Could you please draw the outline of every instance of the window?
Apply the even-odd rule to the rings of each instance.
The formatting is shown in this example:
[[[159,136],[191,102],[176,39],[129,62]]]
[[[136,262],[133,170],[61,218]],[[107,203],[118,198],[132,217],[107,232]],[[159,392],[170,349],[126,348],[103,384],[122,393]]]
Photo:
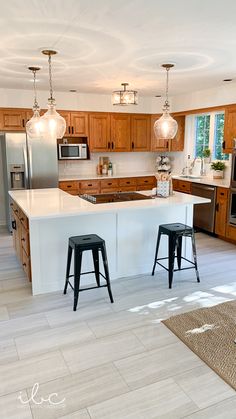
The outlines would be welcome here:
[[[203,157],[203,153],[204,149],[209,148],[211,151],[212,160],[229,160],[229,155],[222,152],[222,146],[224,131],[224,115],[223,111],[218,113],[211,113],[199,115],[195,116],[195,136],[194,153],[194,157]]]

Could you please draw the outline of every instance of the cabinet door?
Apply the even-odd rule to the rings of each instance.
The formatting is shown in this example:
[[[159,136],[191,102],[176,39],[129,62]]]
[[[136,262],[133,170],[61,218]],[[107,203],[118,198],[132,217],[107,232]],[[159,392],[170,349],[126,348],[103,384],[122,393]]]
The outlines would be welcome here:
[[[223,237],[225,237],[226,233],[227,215],[228,203],[228,189],[218,187],[217,190],[216,208],[215,219],[215,233]]]
[[[230,153],[234,147],[234,141],[236,138],[236,106],[225,108],[224,132],[224,138],[223,149],[225,153]]]
[[[152,151],[165,151],[165,152],[169,151],[169,147],[170,143],[169,140],[156,139],[154,132],[154,125],[155,121],[161,117],[161,114],[157,114],[159,115],[152,115],[151,118],[151,147]]]
[[[25,131],[26,118],[26,114],[25,110],[17,109],[2,109],[0,112],[1,125],[1,129],[5,131]]]
[[[130,115],[124,114],[120,114],[116,113],[118,114],[112,114],[111,117],[111,147],[112,151],[122,152],[129,151],[130,151],[131,130],[130,123]]]
[[[150,116],[148,115],[136,114],[138,115],[132,115],[131,118],[131,150],[134,151],[150,151]]]
[[[70,135],[72,130],[71,129],[71,123],[70,112],[66,111],[63,111],[59,110],[58,113],[65,119],[66,123],[66,130],[64,136],[68,136]]]
[[[70,113],[71,131],[71,136],[88,137],[88,114],[85,112],[72,112]]]
[[[109,114],[107,113],[91,113],[89,116],[89,139],[90,151],[95,152],[100,152],[107,151],[109,150],[111,145],[110,136],[110,121]]]
[[[170,150],[173,151],[183,151],[184,149],[184,145],[185,127],[185,115],[181,116],[174,116],[174,119],[177,121],[178,125],[178,130],[176,136],[171,140],[170,145]]]

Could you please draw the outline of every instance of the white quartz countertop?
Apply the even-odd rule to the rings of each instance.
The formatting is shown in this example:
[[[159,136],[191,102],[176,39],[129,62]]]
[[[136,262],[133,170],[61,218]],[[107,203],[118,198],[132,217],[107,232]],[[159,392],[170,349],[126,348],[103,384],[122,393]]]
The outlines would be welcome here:
[[[91,203],[82,199],[77,196],[73,196],[57,188],[52,188],[48,189],[22,190],[13,191],[9,191],[9,193],[12,198],[24,212],[30,220],[37,220],[47,218],[51,218],[84,215],[100,213],[135,210],[142,210],[179,205],[206,203],[211,201],[207,199],[182,193],[176,192],[171,196],[167,198],[158,198],[127,202],[96,204]],[[140,191],[139,193],[150,195],[151,191]]]
[[[127,172],[115,174],[111,176],[105,175],[90,174],[86,175],[75,175],[71,174],[65,175],[60,175],[59,177],[59,181],[63,181],[80,180],[92,180],[97,179],[95,180],[104,179],[113,179],[117,178],[136,177],[155,176],[155,171],[142,172],[138,171],[140,172],[133,172],[129,173]]]
[[[205,176],[197,178],[193,177],[194,178],[187,178],[183,176],[176,175],[172,175],[172,178],[175,179],[197,183],[206,185],[222,187],[229,188],[230,186],[230,179],[214,179],[210,177]]]

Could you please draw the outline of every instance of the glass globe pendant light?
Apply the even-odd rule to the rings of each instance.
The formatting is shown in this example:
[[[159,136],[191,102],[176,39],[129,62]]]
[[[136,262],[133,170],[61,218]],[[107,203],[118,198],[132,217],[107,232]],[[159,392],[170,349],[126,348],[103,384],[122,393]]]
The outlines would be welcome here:
[[[169,69],[175,66],[172,64],[163,64],[162,67],[166,69],[167,74],[166,83],[166,99],[163,108],[163,115],[155,122],[154,127],[154,132],[156,139],[164,139],[166,140],[173,139],[177,133],[178,127],[177,121],[170,115],[169,111],[170,107],[168,94],[169,75]]]
[[[26,126],[26,132],[29,137],[33,139],[35,138],[38,139],[42,137],[41,127],[40,110],[37,99],[36,86],[36,72],[40,70],[40,68],[38,67],[28,67],[29,70],[32,71],[33,75],[34,96],[34,104],[32,108],[33,112],[33,115],[29,121],[27,121]]]
[[[51,138],[60,139],[63,137],[66,130],[66,122],[64,118],[56,111],[56,104],[55,99],[53,96],[52,79],[51,56],[57,54],[57,52],[53,50],[43,50],[42,53],[48,56],[49,72],[49,78],[50,96],[48,100],[48,109],[46,113],[41,117],[42,131],[44,139]]]

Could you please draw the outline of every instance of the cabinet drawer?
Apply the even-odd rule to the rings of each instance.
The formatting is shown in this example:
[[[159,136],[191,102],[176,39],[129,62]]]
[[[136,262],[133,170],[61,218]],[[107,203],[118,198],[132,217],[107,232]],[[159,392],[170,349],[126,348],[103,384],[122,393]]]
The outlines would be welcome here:
[[[217,200],[221,199],[225,199],[226,201],[228,198],[228,190],[227,188],[217,187]]]
[[[180,182],[176,179],[172,179],[173,190],[174,190],[178,191],[179,183]]]
[[[89,180],[87,181],[80,181],[80,189],[81,191],[86,190],[91,191],[89,190],[94,190],[94,189],[99,191],[100,187],[100,181],[94,180]]]
[[[129,186],[133,185],[136,186],[136,178],[123,178],[119,179],[119,185],[122,186]]]
[[[77,181],[60,181],[59,184],[59,188],[63,190],[68,192],[70,190],[78,191],[79,187],[79,182]]]
[[[178,191],[188,193],[190,194],[191,192],[191,182],[180,181],[179,179],[178,186]]]
[[[119,184],[119,180],[117,179],[105,179],[100,181],[101,185],[101,190],[105,188],[118,188]]]
[[[22,247],[27,255],[28,257],[30,254],[30,249],[29,238],[29,234],[27,230],[23,227],[21,229],[21,239]]]
[[[28,219],[27,217],[21,209],[19,212],[19,215],[20,221],[23,226],[27,231],[29,226],[28,223]]]
[[[156,184],[156,180],[155,176],[148,176],[146,177],[138,177],[137,180],[137,184],[138,186],[143,185],[150,185],[151,187]]]
[[[23,249],[22,254],[22,266],[26,275],[29,280],[30,282],[31,280],[31,266],[30,259],[27,255]]]
[[[136,191],[137,189],[136,185],[133,185],[129,186],[120,186],[119,190],[122,192],[130,191],[133,192],[131,191]]]
[[[15,214],[19,217],[20,215],[20,210],[17,204],[13,201],[12,202],[10,205]]]

